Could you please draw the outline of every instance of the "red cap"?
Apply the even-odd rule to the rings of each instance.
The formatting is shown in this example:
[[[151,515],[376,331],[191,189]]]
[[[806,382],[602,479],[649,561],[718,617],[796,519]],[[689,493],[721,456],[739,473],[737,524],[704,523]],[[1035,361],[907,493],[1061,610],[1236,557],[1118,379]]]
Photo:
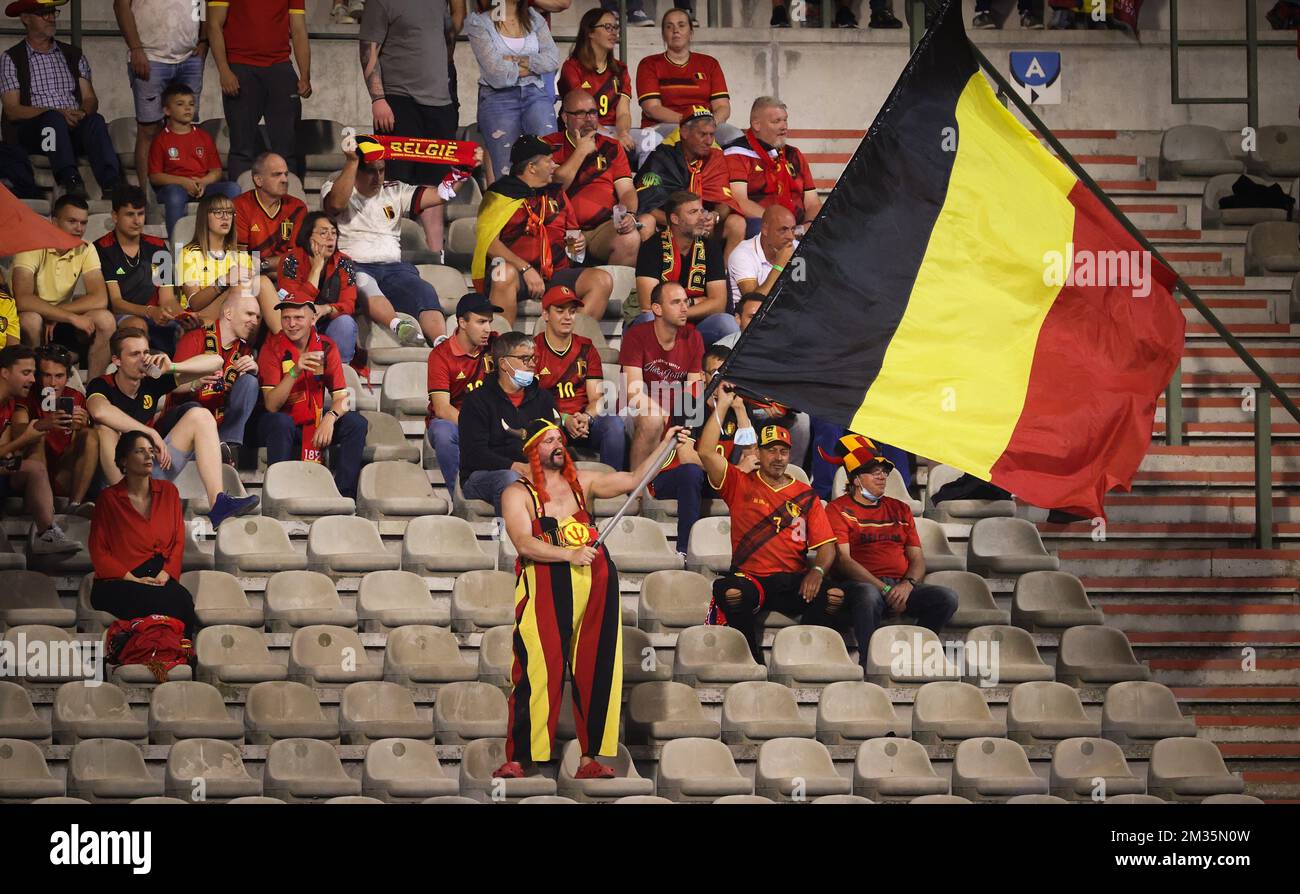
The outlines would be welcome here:
[[[278,310],[285,307],[304,307],[314,305],[314,300],[310,297],[304,294],[293,291],[283,286],[278,290],[277,301],[274,309]]]
[[[546,291],[542,299],[542,308],[546,309],[571,303],[575,303],[582,307],[583,301],[572,289],[564,285],[554,285]]]
[[[17,17],[29,13],[42,13],[66,4],[69,0],[15,0],[6,7],[5,14],[9,17]]]
[[[783,444],[788,447],[791,446],[791,438],[788,430],[782,426],[774,425],[769,425],[763,427],[760,431],[758,439],[758,446],[765,447],[775,444]]]

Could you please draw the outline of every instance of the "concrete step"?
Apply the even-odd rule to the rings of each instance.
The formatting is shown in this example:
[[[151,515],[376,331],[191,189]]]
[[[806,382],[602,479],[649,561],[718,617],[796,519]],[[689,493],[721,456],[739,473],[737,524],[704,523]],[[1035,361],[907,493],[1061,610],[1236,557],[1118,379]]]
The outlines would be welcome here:
[[[1269,298],[1254,297],[1241,299],[1231,298],[1217,298],[1205,299],[1206,306],[1219,320],[1231,328],[1235,325],[1268,325],[1277,323],[1274,301]],[[1204,317],[1187,299],[1179,297],[1179,304],[1189,325],[1205,326]]]
[[[1116,547],[1108,543],[1091,543],[1092,548],[1070,548],[1057,551],[1062,570],[1080,577],[1141,577],[1292,578],[1300,576],[1300,550],[1219,549],[1149,549],[1126,546]]]
[[[1195,595],[1204,594],[1240,595],[1253,594],[1294,597],[1300,584],[1300,579],[1292,577],[1215,577],[1165,576],[1097,576],[1090,575],[1079,578],[1089,593],[1140,593],[1170,595],[1183,594]]]
[[[1182,363],[1183,376],[1254,376],[1233,349],[1225,346],[1203,346],[1193,343],[1185,348]],[[1300,347],[1253,344],[1254,340],[1250,338],[1244,345],[1257,362],[1281,384],[1284,376],[1288,385],[1300,382]]]
[[[1253,494],[1239,495],[1235,494],[1207,495],[1202,492],[1171,494],[1144,492],[1138,493],[1108,495],[1105,505],[1108,524],[1156,524],[1160,523],[1189,524],[1225,524],[1248,525],[1254,523],[1255,507]],[[1300,522],[1300,497],[1289,496],[1276,491],[1273,496],[1273,512],[1275,522]]]
[[[1234,445],[1198,445],[1172,446],[1153,443],[1141,462],[1136,483],[1149,483],[1141,480],[1157,473],[1186,473],[1208,476],[1197,480],[1196,484],[1210,483],[1212,474],[1221,473],[1253,475],[1254,447]],[[1283,444],[1274,446],[1272,461],[1275,484],[1281,484],[1279,477],[1283,475],[1294,476],[1288,483],[1295,484],[1300,483],[1300,446]],[[1225,479],[1223,483],[1251,483],[1244,479]],[[1151,478],[1150,483],[1164,483],[1159,479]]]
[[[1245,686],[1250,685],[1286,685],[1295,682],[1300,671],[1300,656],[1272,657],[1252,656],[1248,659],[1238,650],[1229,650],[1224,653],[1227,657],[1144,658],[1155,680],[1171,687],[1194,685],[1222,686],[1227,685]],[[1295,729],[1291,735],[1300,741],[1300,729]],[[1267,650],[1271,653],[1281,654],[1283,650]],[[1265,738],[1274,739],[1278,737],[1271,734]]]
[[[1265,635],[1300,634],[1300,605],[1281,605],[1269,603],[1246,603],[1224,604],[1182,601],[1184,602],[1108,603],[1101,606],[1109,626],[1115,626],[1129,634],[1137,632],[1163,632],[1180,635],[1196,631],[1235,631]]]

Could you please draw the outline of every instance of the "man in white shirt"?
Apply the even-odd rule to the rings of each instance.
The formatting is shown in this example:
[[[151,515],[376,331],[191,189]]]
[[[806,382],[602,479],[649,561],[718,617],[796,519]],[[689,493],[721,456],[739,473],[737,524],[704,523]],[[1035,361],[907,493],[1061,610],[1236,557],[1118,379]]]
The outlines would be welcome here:
[[[757,235],[741,242],[731,254],[728,261],[731,303],[739,314],[740,297],[752,291],[767,295],[793,254],[796,244],[794,215],[782,205],[772,205],[765,210],[761,219],[761,229]]]

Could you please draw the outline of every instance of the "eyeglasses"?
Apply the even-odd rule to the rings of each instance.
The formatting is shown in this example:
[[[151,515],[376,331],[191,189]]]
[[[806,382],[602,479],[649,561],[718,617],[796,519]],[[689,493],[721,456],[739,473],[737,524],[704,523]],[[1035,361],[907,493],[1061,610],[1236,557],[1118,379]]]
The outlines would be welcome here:
[[[48,20],[53,20],[58,18],[59,14],[59,10],[55,9],[47,10],[35,13],[35,15]]]
[[[235,210],[232,208],[224,208],[222,209],[211,209],[208,213],[215,216],[225,218],[232,218],[235,214]]]
[[[620,25],[616,23],[597,24],[595,27],[604,30],[610,34],[617,33],[621,30]]]
[[[595,117],[599,114],[595,108],[589,108],[591,109],[573,110],[564,110],[564,114],[574,117]]]
[[[512,359],[516,359],[526,366],[534,366],[536,362],[536,354],[530,354],[528,355],[506,355]]]

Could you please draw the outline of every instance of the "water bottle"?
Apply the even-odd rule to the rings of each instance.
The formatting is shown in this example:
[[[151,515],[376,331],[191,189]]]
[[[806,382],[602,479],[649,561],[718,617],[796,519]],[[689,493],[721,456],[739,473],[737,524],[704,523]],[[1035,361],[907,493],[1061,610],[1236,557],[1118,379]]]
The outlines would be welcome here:
[[[616,229],[620,226],[624,218],[627,216],[628,212],[625,206],[620,203],[615,205],[612,211],[612,217],[613,223]]]
[[[157,379],[161,378],[163,374],[163,371],[161,367],[151,362],[147,362],[144,367],[144,371],[150,378]]]

